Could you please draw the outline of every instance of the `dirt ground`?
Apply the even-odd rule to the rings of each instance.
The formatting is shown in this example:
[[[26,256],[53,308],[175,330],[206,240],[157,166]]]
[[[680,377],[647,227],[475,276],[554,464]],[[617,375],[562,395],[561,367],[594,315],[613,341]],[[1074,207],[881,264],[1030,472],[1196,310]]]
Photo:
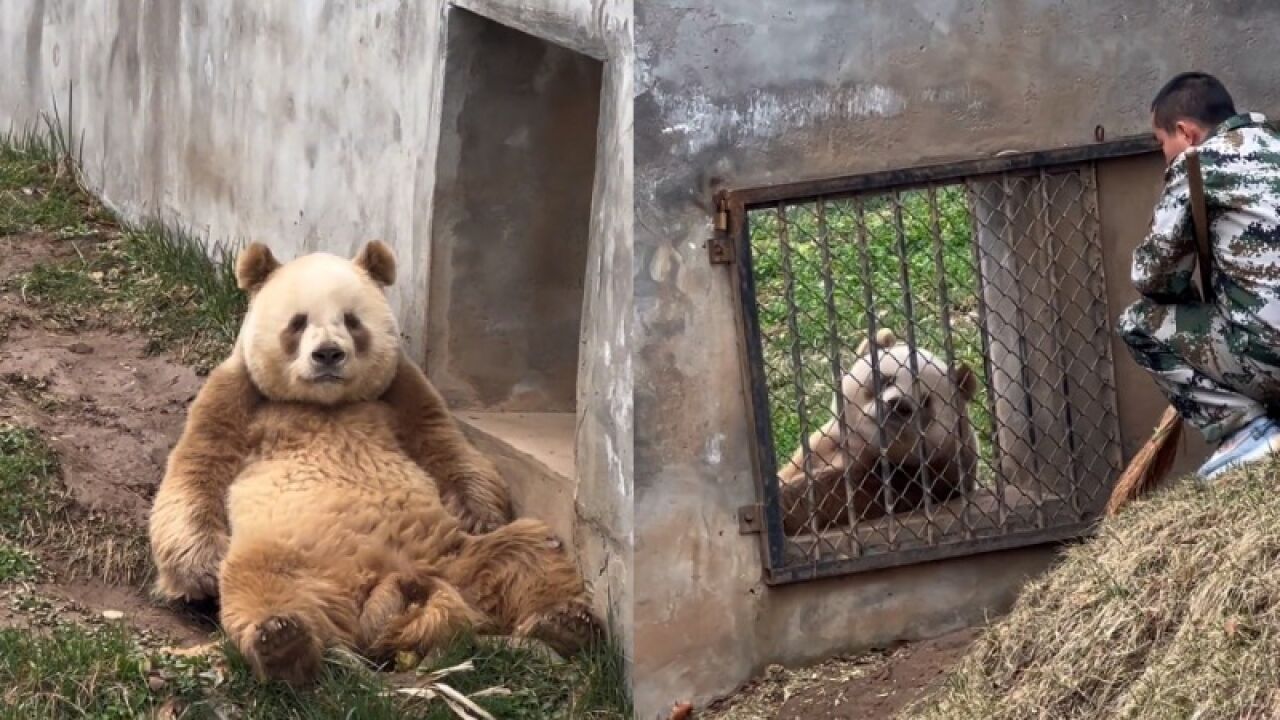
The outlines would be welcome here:
[[[148,506],[164,471],[167,454],[181,432],[186,407],[200,387],[201,379],[190,369],[165,356],[146,354],[146,338],[90,316],[69,330],[66,322],[53,322],[23,297],[22,286],[0,291],[0,421],[38,429],[59,457],[64,482],[76,506],[144,535]],[[69,579],[54,566],[52,578],[31,588],[66,612],[92,617],[111,611],[123,613],[134,627],[189,644],[208,639],[209,624],[198,618],[181,616],[152,604],[141,588]],[[93,238],[62,240],[31,234],[0,238],[0,279],[11,279],[41,263],[76,257],[77,253],[93,253]],[[0,602],[0,626],[18,616]]]
[[[905,644],[890,650],[854,657],[836,658],[808,668],[786,669],[775,666],[733,696],[691,716],[698,720],[887,720],[937,686],[962,657],[977,635],[977,629],[966,629],[928,640]]]

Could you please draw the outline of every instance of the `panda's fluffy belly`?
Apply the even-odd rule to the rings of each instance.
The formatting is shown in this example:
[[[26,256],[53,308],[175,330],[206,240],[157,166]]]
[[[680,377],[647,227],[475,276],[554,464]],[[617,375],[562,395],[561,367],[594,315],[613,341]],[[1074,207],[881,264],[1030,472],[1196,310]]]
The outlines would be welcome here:
[[[337,409],[296,406],[268,406],[255,421],[254,436],[259,438],[255,452],[230,488],[227,505],[232,543],[268,540],[283,543],[318,559],[367,555],[372,559],[395,555],[426,545],[440,547],[430,540],[458,534],[456,522],[444,509],[433,479],[399,449],[384,407],[371,403]]]

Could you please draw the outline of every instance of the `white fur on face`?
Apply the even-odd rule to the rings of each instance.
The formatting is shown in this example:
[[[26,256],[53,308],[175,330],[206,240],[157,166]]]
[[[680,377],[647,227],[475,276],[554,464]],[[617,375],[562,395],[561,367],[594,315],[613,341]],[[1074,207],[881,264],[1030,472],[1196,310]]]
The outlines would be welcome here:
[[[950,371],[944,361],[922,348],[916,349],[914,361],[918,375],[911,373],[912,353],[904,343],[878,350],[879,382],[879,403],[876,394],[876,383],[869,354],[859,357],[844,379],[843,388],[846,421],[858,431],[873,439],[879,426],[900,424],[910,426],[915,422],[907,416],[894,417],[887,407],[888,403],[905,399],[919,413],[930,443],[948,443],[961,441],[965,433],[964,420],[968,402],[952,379]],[[907,427],[905,431],[890,431],[904,440],[911,439],[913,427]]]
[[[348,259],[325,253],[315,253],[298,258],[276,270],[255,295],[241,329],[239,341],[242,356],[255,383],[268,399],[329,405],[375,399],[392,381],[398,362],[399,340],[397,323],[382,289]],[[312,353],[322,349],[338,350],[344,358],[336,367],[318,363]]]

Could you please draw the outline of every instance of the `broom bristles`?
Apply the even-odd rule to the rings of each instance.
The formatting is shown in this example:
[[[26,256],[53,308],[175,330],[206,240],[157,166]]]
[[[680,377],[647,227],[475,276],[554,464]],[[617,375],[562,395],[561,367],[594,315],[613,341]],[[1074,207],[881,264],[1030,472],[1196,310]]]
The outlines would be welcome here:
[[[1113,516],[1125,505],[1159,486],[1166,478],[1175,460],[1183,429],[1183,420],[1175,408],[1169,407],[1165,412],[1154,434],[1135,456],[1117,482],[1106,508],[1106,515]]]

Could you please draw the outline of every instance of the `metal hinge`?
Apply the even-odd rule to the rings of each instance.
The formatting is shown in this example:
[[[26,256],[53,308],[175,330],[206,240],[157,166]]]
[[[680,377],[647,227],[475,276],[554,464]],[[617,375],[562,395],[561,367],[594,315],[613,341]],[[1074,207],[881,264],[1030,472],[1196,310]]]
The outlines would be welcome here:
[[[711,264],[731,264],[734,260],[733,246],[728,231],[728,210],[726,200],[722,197],[718,197],[716,201],[716,209],[714,223],[713,234],[708,240],[707,245]]]
[[[763,531],[763,506],[759,503],[740,507],[737,512],[739,525],[739,532],[744,535],[751,534],[757,534]]]

